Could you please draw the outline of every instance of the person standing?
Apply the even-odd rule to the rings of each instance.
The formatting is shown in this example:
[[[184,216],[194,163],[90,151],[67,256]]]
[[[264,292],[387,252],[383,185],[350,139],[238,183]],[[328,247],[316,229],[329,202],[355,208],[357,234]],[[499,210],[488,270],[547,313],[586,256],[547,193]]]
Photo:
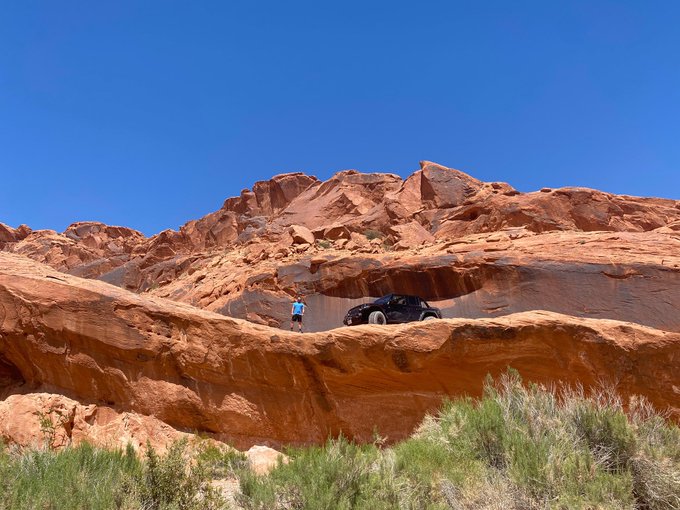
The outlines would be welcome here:
[[[302,300],[302,296],[297,296],[292,306],[291,313],[291,319],[290,330],[293,331],[295,322],[299,323],[298,324],[300,334],[303,330],[303,317],[305,310],[305,306]]]

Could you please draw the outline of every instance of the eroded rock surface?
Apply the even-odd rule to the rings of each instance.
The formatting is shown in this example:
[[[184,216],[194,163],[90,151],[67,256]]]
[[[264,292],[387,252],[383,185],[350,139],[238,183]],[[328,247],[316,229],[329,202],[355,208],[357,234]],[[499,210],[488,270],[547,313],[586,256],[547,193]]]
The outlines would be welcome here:
[[[62,441],[85,439],[101,444],[123,438],[139,442],[157,435],[160,446],[187,431],[197,430],[241,445],[319,442],[337,432],[368,441],[376,428],[393,441],[408,434],[424,413],[435,408],[446,395],[479,394],[484,376],[514,366],[527,378],[548,383],[558,379],[588,385],[602,378],[612,380],[623,394],[641,393],[678,416],[680,307],[680,201],[614,195],[583,188],[548,189],[523,194],[506,183],[480,181],[462,172],[424,161],[408,179],[387,173],[340,172],[325,182],[301,173],[283,174],[255,184],[211,214],[149,238],[130,228],[87,222],[74,223],[62,233],[0,224],[0,398],[0,436],[22,444],[36,437],[36,411],[57,408],[68,417]],[[335,329],[350,306],[390,292],[418,294],[442,309],[447,321],[381,328],[364,327]],[[305,329],[319,333],[299,335],[273,328],[287,327],[292,296],[306,296]]]
[[[53,448],[57,449],[86,442],[99,447],[124,450],[130,444],[137,450],[144,450],[148,441],[155,448],[162,451],[175,441],[191,435],[175,429],[153,416],[146,416],[131,412],[120,412],[107,405],[97,404],[85,404],[60,394],[45,393],[11,394],[0,402],[0,437],[6,443],[35,448]]]
[[[677,418],[680,406],[677,370],[680,353],[680,334],[609,320],[582,319],[538,310],[491,319],[452,319],[400,326],[343,328],[321,333],[299,335],[234,319],[168,300],[135,294],[105,283],[69,276],[20,256],[0,253],[0,354],[4,395],[45,391],[66,395],[79,402],[153,417],[175,428],[202,431],[241,446],[320,442],[341,432],[359,440],[370,440],[375,430],[395,441],[408,435],[426,412],[436,408],[446,396],[480,393],[485,374],[498,374],[513,365],[529,380],[544,382],[560,380],[589,386],[601,380],[610,380],[623,395],[642,394]]]
[[[25,226],[14,229],[5,225],[0,226],[0,249],[22,254],[60,270],[88,278],[98,278],[135,291],[161,286],[181,274],[195,261],[245,248],[261,257],[290,256],[312,249],[314,240],[332,244],[340,240],[354,241],[349,247],[356,251],[378,252],[395,247],[402,250],[414,249],[437,240],[446,243],[469,235],[521,229],[531,233],[562,231],[594,232],[598,231],[680,233],[680,202],[671,200],[613,195],[583,188],[546,189],[532,193],[519,193],[506,183],[484,183],[462,172],[429,162],[421,162],[421,168],[404,181],[397,175],[382,173],[365,174],[352,170],[340,172],[324,183],[301,173],[283,174],[255,184],[252,190],[243,190],[240,196],[227,199],[220,210],[186,224],[177,231],[167,230],[148,239],[135,230],[92,222],[75,223],[61,234],[51,231],[33,231]],[[367,236],[383,241],[368,245],[357,240]],[[295,243],[310,245],[301,250]]]
[[[195,260],[183,278],[170,278],[167,284],[151,291],[156,295],[190,303],[209,310],[274,326],[286,326],[292,294],[302,293],[309,307],[305,317],[309,331],[324,331],[339,326],[347,309],[356,304],[392,292],[419,295],[442,309],[445,317],[493,317],[516,312],[543,309],[581,317],[606,318],[628,321],[672,331],[680,331],[680,235],[654,232],[549,232],[537,234],[520,228],[487,234],[477,234],[400,251],[377,251],[365,240],[368,250],[341,248],[314,249],[282,258],[270,257],[263,248],[253,253],[246,249]]]

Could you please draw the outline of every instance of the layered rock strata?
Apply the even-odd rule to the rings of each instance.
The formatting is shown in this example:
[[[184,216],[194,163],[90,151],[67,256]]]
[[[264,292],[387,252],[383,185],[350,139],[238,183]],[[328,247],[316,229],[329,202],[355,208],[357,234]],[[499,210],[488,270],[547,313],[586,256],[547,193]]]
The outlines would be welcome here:
[[[152,417],[180,430],[202,431],[240,446],[322,442],[329,435],[345,434],[360,441],[370,440],[376,430],[393,441],[405,437],[428,411],[435,409],[447,395],[479,395],[485,374],[496,375],[512,365],[529,380],[548,383],[558,380],[589,386],[605,379],[624,395],[642,394],[677,418],[680,410],[680,390],[677,377],[680,355],[680,335],[619,321],[583,319],[537,310],[493,319],[457,319],[399,326],[342,328],[323,333],[299,335],[253,324],[163,299],[138,295],[101,282],[66,275],[20,256],[0,253],[0,379],[4,396],[41,392],[60,393],[84,406],[95,405]]]
[[[677,256],[680,239],[680,202],[671,200],[614,195],[582,188],[545,189],[532,193],[520,193],[506,183],[484,183],[462,172],[423,161],[419,170],[405,180],[393,174],[363,174],[349,169],[324,182],[301,173],[279,175],[225,201],[221,209],[174,231],[168,230],[149,238],[134,230],[89,222],[75,223],[63,233],[0,226],[0,249],[24,255],[76,276],[100,279],[126,289],[180,301],[223,314],[273,326],[285,324],[292,294],[304,293],[308,304],[308,328],[319,332],[340,325],[344,311],[357,302],[389,292],[417,293],[444,309],[445,317],[488,317],[540,308],[576,316],[624,320],[680,332]]]

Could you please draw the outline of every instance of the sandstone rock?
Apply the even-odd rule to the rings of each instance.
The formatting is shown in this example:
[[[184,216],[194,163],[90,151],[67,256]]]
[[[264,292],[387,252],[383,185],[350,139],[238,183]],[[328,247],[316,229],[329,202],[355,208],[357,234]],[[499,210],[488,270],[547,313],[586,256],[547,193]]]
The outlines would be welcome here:
[[[664,227],[660,227],[653,230],[653,232],[660,233],[671,234],[675,234],[676,232],[675,230],[669,227],[665,226]]]
[[[325,256],[315,256],[310,259],[310,265],[315,266],[319,266],[324,263],[328,262],[329,259]]]
[[[285,455],[278,451],[269,447],[260,445],[255,445],[247,450],[246,454],[250,467],[256,474],[261,475],[267,474],[278,465],[279,461],[285,464],[289,463],[289,458]]]
[[[397,196],[399,201],[408,213],[413,214],[423,209],[439,209],[459,206],[482,188],[483,183],[457,170],[451,169],[423,160],[420,164],[421,170],[416,172],[405,181]]]
[[[582,317],[622,319],[668,330],[680,330],[677,284],[679,210],[677,201],[613,195],[583,188],[554,189],[549,193],[518,193],[505,183],[482,183],[459,171],[424,162],[420,170],[405,181],[394,175],[344,171],[323,183],[302,174],[278,175],[227,201],[220,210],[183,226],[179,232],[168,230],[148,238],[129,229],[88,222],[74,224],[61,234],[50,231],[31,232],[27,227],[13,230],[14,242],[0,242],[0,249],[26,256],[78,277],[97,278],[124,288],[195,305],[204,309],[272,325],[284,324],[288,319],[288,297],[299,291],[310,297],[307,330],[318,331],[338,327],[348,306],[388,292],[418,293],[442,308],[447,316],[485,317],[540,308]],[[315,266],[307,260],[316,253],[317,243],[296,249],[288,231],[291,224],[310,229],[316,238],[340,239],[326,250],[345,250],[346,259]],[[252,278],[262,274],[276,274],[278,266],[296,266],[289,274],[262,282]],[[403,241],[390,230],[395,227],[417,230],[415,239]],[[364,233],[372,229],[387,234],[379,246],[377,239],[366,244]],[[619,240],[610,239],[606,231],[626,234]]]
[[[148,440],[154,448],[162,452],[173,442],[189,435],[176,430],[152,416],[145,416],[134,413],[117,411],[110,407],[93,404],[84,404],[62,395],[45,393],[12,394],[0,402],[0,435],[6,442],[26,447],[42,448],[47,447],[58,449],[67,446],[87,442],[93,445],[113,449],[125,449],[129,442],[137,450],[144,450]],[[41,419],[48,420],[52,425],[53,431],[41,425]]]
[[[519,193],[506,183],[483,183],[459,171],[424,161],[420,169],[405,181],[392,174],[364,174],[354,171],[340,172],[324,183],[300,173],[286,174],[255,184],[252,191],[244,190],[239,197],[227,200],[221,209],[198,220],[190,221],[177,232],[168,230],[148,239],[134,230],[91,222],[75,223],[62,234],[46,231],[32,232],[25,226],[10,230],[7,226],[0,233],[0,249],[24,255],[62,271],[88,278],[98,278],[130,290],[146,291],[219,309],[222,295],[206,286],[223,287],[222,279],[230,279],[233,268],[217,274],[194,291],[182,279],[183,273],[197,263],[210,264],[212,260],[252,242],[270,245],[259,258],[246,256],[248,266],[257,264],[270,254],[281,258],[289,256],[293,239],[287,231],[292,224],[309,230],[320,239],[349,239],[354,232],[352,250],[370,252],[381,249],[376,242],[372,251],[356,238],[371,229],[386,232],[397,226],[418,225],[442,243],[468,236],[510,230],[539,234],[544,232],[573,231],[657,232],[672,235],[669,230],[680,231],[680,211],[676,201],[613,195],[583,188],[554,189],[549,193]],[[383,240],[400,252],[421,249],[421,230],[414,239],[402,240],[391,234]],[[307,234],[303,244],[310,244],[311,236]],[[209,295],[216,296],[217,301],[210,302]]]
[[[0,243],[16,242],[15,231],[14,229],[0,222]]]
[[[589,386],[609,379],[623,395],[643,394],[661,409],[668,408],[676,420],[680,415],[675,361],[680,351],[680,334],[609,320],[582,319],[548,312],[535,311],[489,319],[455,319],[388,327],[361,326],[302,336],[236,320],[163,299],[137,295],[100,282],[72,277],[13,254],[0,253],[0,392],[7,396],[20,389],[65,393],[83,405],[93,402],[116,411],[154,417],[173,427],[208,432],[241,447],[321,442],[340,433],[360,441],[369,441],[376,430],[392,442],[408,435],[416,424],[447,397],[466,394],[479,396],[486,373],[496,375],[512,365],[529,381],[548,383],[558,380]]]
[[[344,226],[340,225],[333,225],[329,227],[322,230],[323,234],[323,238],[331,240],[349,239],[350,235],[350,231]]]
[[[174,245],[183,249],[190,250],[203,249],[220,246],[225,246],[237,240],[239,233],[239,226],[236,214],[231,211],[222,209],[198,220],[189,222],[180,228],[180,236],[177,237]]]
[[[673,268],[680,263],[680,241],[663,234],[639,233],[619,233],[616,241],[607,233],[558,232],[516,237],[511,243],[496,233],[465,238],[451,244],[425,246],[420,255],[410,251],[361,256],[356,253],[328,261],[313,272],[300,265],[293,280],[276,282],[281,289],[296,283],[305,287],[304,294],[316,296],[308,315],[311,330],[323,330],[339,326],[347,309],[368,296],[377,297],[392,292],[420,295],[443,310],[446,317],[483,317],[539,309],[546,309],[575,316],[627,320],[667,330],[680,331],[680,273]],[[623,277],[627,269],[636,271],[639,276]],[[487,237],[498,240],[489,243]]]
[[[273,220],[274,225],[304,225],[312,231],[323,230],[327,239],[334,239],[333,229],[342,224],[348,231],[362,231],[368,228],[378,228],[389,221],[386,215],[383,203],[386,196],[396,193],[402,182],[399,176],[391,174],[362,174],[352,169],[338,173],[328,180],[318,186],[311,187],[301,194]]]
[[[266,244],[262,243],[256,243],[248,246],[244,251],[244,261],[249,264],[268,258],[268,253],[270,246]]]
[[[394,235],[398,240],[394,248],[397,249],[408,249],[427,243],[432,243],[435,237],[418,223],[414,221],[407,224],[397,225],[390,228],[390,233]]]
[[[292,225],[289,230],[289,232],[292,237],[294,244],[305,244],[310,245],[314,244],[315,240],[314,234],[307,228],[303,226],[297,225]]]
[[[20,241],[26,238],[32,231],[29,227],[25,225],[21,225],[16,229],[10,227],[0,222],[0,249],[6,243],[12,243]]]
[[[274,214],[288,206],[296,197],[309,188],[318,185],[318,178],[297,172],[277,175],[268,181],[259,181],[253,187],[253,191],[243,190],[240,197],[227,199],[223,205],[223,209],[251,216],[266,216]]]
[[[370,243],[368,238],[365,234],[361,234],[356,232],[352,232],[350,238],[350,242],[354,243],[357,247],[365,247],[369,245]]]
[[[0,225],[0,266],[0,414],[0,435],[20,443],[37,437],[34,411],[56,405],[69,419],[59,444],[85,437],[100,441],[175,437],[179,428],[211,433],[241,445],[319,442],[339,431],[359,440],[370,439],[374,426],[394,440],[404,436],[416,422],[446,396],[479,393],[484,375],[514,366],[534,380],[548,382],[559,378],[588,385],[601,376],[613,379],[624,394],[641,393],[678,414],[676,365],[680,310],[680,209],[678,201],[614,195],[584,188],[547,189],[523,194],[506,183],[483,183],[459,171],[424,161],[420,169],[405,181],[393,174],[341,172],[324,182],[299,173],[276,176],[226,201],[219,211],[149,238],[131,229],[92,222],[75,223],[61,233]],[[336,329],[348,307],[391,292],[418,294],[442,309],[447,321],[379,329],[368,327]],[[305,331],[331,331],[301,336],[263,326],[288,327],[291,295],[302,292],[308,304]],[[333,241],[321,262],[316,253],[316,238]],[[102,280],[145,295],[138,296],[99,282],[78,279],[70,275]],[[365,233],[374,230],[388,235],[368,241]],[[223,315],[248,319],[258,325],[230,319]],[[291,228],[305,233],[295,241]],[[630,320],[643,326],[602,319]],[[25,258],[49,265],[60,273]]]

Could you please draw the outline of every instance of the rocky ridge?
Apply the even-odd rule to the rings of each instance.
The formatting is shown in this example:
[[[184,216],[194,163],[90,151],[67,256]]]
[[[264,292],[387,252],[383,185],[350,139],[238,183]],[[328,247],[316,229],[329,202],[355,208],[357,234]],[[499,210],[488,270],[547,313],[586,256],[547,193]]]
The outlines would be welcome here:
[[[71,225],[63,233],[0,225],[0,393],[0,436],[22,445],[41,436],[38,415],[52,410],[65,423],[57,444],[86,440],[114,446],[129,441],[141,446],[148,437],[161,446],[193,430],[242,446],[318,442],[340,431],[359,440],[369,440],[376,427],[393,441],[407,435],[426,412],[435,408],[447,396],[479,393],[485,373],[497,374],[511,364],[529,379],[548,383],[559,379],[588,386],[604,377],[626,395],[640,393],[678,418],[678,337],[680,326],[680,201],[614,195],[582,188],[545,189],[522,194],[506,183],[484,183],[459,171],[424,161],[420,170],[404,180],[395,175],[343,171],[324,182],[301,173],[278,175],[226,200],[219,211],[149,238],[130,228],[85,221]],[[381,328],[365,327],[335,329],[350,305],[390,292],[419,294],[442,309],[448,321]],[[303,293],[308,306],[306,329],[319,333],[296,335],[275,328],[285,327],[292,294]]]
[[[0,253],[0,378],[5,405],[18,409],[27,401],[18,395],[54,394],[69,398],[71,437],[98,437],[100,441],[160,433],[161,438],[172,438],[179,431],[201,431],[245,449],[255,444],[279,445],[318,442],[340,433],[361,441],[370,440],[376,429],[392,441],[405,437],[426,413],[438,407],[444,397],[464,394],[479,395],[485,374],[497,375],[511,365],[529,380],[548,383],[558,380],[589,386],[608,380],[624,395],[640,394],[677,417],[680,410],[680,392],[677,375],[680,335],[619,321],[583,319],[537,310],[493,319],[454,319],[387,327],[362,326],[301,335],[254,324],[163,299],[138,295],[101,282],[66,275],[21,256]],[[20,437],[5,423],[2,435],[11,440]]]
[[[582,188],[545,189],[532,193],[520,193],[506,183],[483,183],[465,173],[423,161],[419,170],[405,180],[393,174],[363,174],[351,170],[338,173],[325,183],[301,173],[279,175],[227,200],[219,211],[149,238],[132,229],[93,223],[75,223],[63,233],[0,226],[0,249],[24,255],[64,272],[88,278],[97,278],[135,292],[144,292],[276,327],[285,322],[290,296],[302,291],[310,306],[310,327],[317,331],[339,326],[343,311],[356,300],[390,291],[415,292],[449,310],[447,316],[481,317],[534,309],[549,291],[549,310],[575,315],[626,320],[680,331],[677,292],[677,243],[680,238],[680,203],[673,200],[619,196]],[[557,300],[546,286],[558,284],[568,289],[569,300]],[[618,306],[623,295],[635,295],[648,306]],[[670,292],[670,300],[647,299],[648,293]],[[504,287],[490,282],[504,280]]]

